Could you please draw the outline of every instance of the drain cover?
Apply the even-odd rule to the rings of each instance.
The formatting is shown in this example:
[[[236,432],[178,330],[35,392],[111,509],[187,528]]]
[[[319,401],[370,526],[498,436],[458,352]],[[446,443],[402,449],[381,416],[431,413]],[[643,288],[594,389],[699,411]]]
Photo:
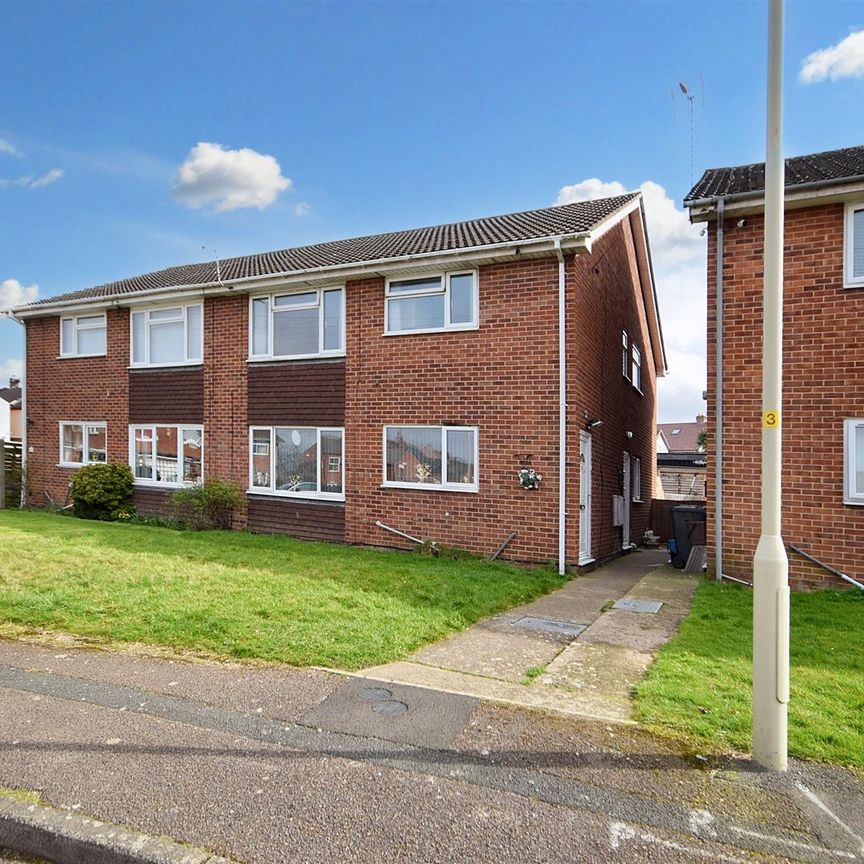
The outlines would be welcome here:
[[[657,614],[664,603],[660,601],[636,599],[630,598],[622,598],[614,603],[612,608],[635,612]]]
[[[568,622],[545,618],[530,616],[524,616],[513,622],[513,625],[527,629],[564,635],[575,637],[586,629],[586,625],[576,624]]]
[[[392,698],[392,693],[390,690],[383,688],[363,688],[358,694],[358,699],[362,701],[377,702],[388,700]]]
[[[372,707],[373,711],[386,717],[397,717],[407,712],[408,706],[402,702],[394,700],[388,700],[375,703]]]

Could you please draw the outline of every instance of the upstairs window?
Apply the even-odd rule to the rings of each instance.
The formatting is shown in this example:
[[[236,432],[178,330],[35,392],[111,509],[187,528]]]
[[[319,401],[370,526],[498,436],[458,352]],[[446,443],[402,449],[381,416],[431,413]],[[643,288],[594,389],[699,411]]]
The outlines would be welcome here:
[[[389,426],[384,428],[384,485],[407,488],[423,487],[457,491],[478,491],[478,436],[476,427],[418,426]]]
[[[294,427],[251,427],[250,432],[250,491],[292,497],[344,500],[344,430],[340,428]]]
[[[847,419],[844,424],[844,502],[848,504],[855,504],[864,505],[864,419]]]
[[[477,270],[397,280],[391,279],[387,281],[385,293],[385,334],[395,334],[409,332],[434,332],[438,331],[476,329],[479,321],[477,281]]]
[[[91,464],[101,464],[107,462],[107,425],[103,422],[88,423],[80,422],[61,422],[60,427],[60,465],[76,467]]]
[[[344,288],[339,287],[251,298],[250,357],[254,359],[295,359],[344,354],[345,338]]]
[[[844,282],[847,287],[864,286],[864,204],[847,205],[846,216],[845,245],[845,277]]]
[[[642,366],[642,357],[641,352],[638,347],[634,344],[632,348],[631,379],[633,385],[641,394],[642,390],[641,382]]]
[[[132,311],[131,318],[132,366],[164,366],[202,363],[203,352],[202,303],[137,311]]]
[[[622,369],[624,378],[630,381],[630,359],[628,334],[625,329],[622,333]]]
[[[107,327],[105,314],[92,315],[61,318],[60,327],[60,357],[66,357],[101,356],[107,353]]]
[[[203,477],[203,428],[198,426],[160,425],[130,426],[130,462],[136,482],[147,484],[175,487],[201,481]]]

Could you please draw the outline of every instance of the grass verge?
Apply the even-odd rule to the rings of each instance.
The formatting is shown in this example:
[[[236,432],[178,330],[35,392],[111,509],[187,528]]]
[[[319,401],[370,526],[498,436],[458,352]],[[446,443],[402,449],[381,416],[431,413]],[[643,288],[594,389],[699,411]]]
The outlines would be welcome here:
[[[136,642],[182,650],[203,651],[220,656],[352,669],[388,662],[489,615],[544,594],[562,584],[562,578],[550,568],[528,570],[475,559],[450,560],[236,532],[179,532],[153,526],[97,523],[41,512],[0,511],[0,548],[4,554],[0,577],[0,622],[120,642]]]
[[[752,591],[743,587],[706,581],[699,585],[691,611],[675,638],[662,648],[645,681],[636,690],[636,718],[652,731],[682,738],[704,750],[749,752],[751,743]],[[864,595],[860,592],[823,591],[809,594],[793,593],[791,603],[791,699],[789,707],[789,751],[792,755],[864,769],[864,654],[861,635],[864,624]]]

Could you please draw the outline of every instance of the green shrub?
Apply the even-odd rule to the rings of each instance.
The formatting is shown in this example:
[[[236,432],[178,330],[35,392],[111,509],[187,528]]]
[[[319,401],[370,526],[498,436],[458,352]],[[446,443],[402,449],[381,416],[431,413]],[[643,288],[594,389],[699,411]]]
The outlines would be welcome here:
[[[74,514],[80,518],[108,521],[131,518],[135,511],[133,504],[133,476],[130,467],[124,464],[112,463],[84,466],[75,473],[71,485],[71,492]]]
[[[172,507],[177,521],[184,527],[191,530],[227,530],[231,528],[233,512],[242,506],[244,496],[238,485],[232,482],[212,479],[191,487],[179,490],[171,496]]]

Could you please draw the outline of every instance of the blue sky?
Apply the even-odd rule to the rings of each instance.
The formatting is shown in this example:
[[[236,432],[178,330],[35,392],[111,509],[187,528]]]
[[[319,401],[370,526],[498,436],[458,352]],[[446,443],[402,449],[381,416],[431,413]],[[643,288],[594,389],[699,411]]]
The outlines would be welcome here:
[[[7,80],[0,106],[0,296],[45,297],[165,266],[231,255],[529,208],[650,181],[649,218],[671,369],[661,391],[660,419],[685,420],[700,410],[704,377],[704,243],[675,209],[691,184],[688,108],[676,85],[684,80],[695,93],[694,169],[763,160],[766,9],[762,3],[415,3],[217,4],[199,3],[5,3],[0,8]],[[864,7],[856,3],[789,3],[787,7],[785,150],[790,155],[864,143],[864,59],[851,43],[837,80],[800,81],[803,59],[864,29]],[[20,327],[0,320],[0,372],[7,375],[21,355]],[[223,190],[240,174],[240,197]],[[217,177],[205,170],[216,159]]]

